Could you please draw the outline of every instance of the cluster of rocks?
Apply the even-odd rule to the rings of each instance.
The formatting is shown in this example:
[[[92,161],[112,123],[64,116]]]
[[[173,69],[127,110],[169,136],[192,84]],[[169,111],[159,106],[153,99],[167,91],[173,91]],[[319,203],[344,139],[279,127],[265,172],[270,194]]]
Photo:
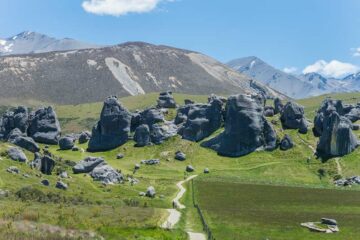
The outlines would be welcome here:
[[[103,158],[91,157],[87,157],[76,164],[73,168],[73,173],[76,174],[89,174],[95,181],[99,181],[103,183],[104,184],[110,184],[121,183],[125,180],[124,179],[123,175],[118,171],[113,168],[109,165],[107,164]]]
[[[280,118],[283,128],[286,129],[298,129],[299,133],[306,134],[308,130],[308,124],[306,119],[304,115],[304,108],[296,103],[294,102],[289,102],[282,108],[281,112],[281,116]]]
[[[350,177],[345,179],[339,179],[334,181],[334,184],[337,186],[349,186],[353,185],[357,184],[355,185],[360,185],[360,176],[352,176],[354,177]]]
[[[317,156],[325,159],[336,156],[343,156],[352,152],[356,148],[359,146],[359,142],[356,136],[353,132],[353,124],[348,115],[351,111],[351,107],[343,105],[342,101],[336,100],[326,99],[322,104],[315,117],[314,121],[314,125],[313,132],[316,137],[319,137],[319,141],[317,147]]]
[[[57,144],[61,133],[60,126],[55,112],[52,107],[40,108],[37,110],[29,113],[27,107],[20,106],[12,111],[6,111],[0,119],[0,140],[8,141],[31,152],[37,152],[40,150],[38,145],[35,142],[47,144]]]
[[[321,222],[311,222],[301,223],[301,226],[304,227],[308,228],[310,231],[324,233],[336,233],[340,231],[336,220],[334,219],[327,218],[323,218],[322,217]]]
[[[221,127],[223,122],[224,106],[224,100],[218,96],[212,95],[209,99],[208,104],[188,104],[179,108],[175,120],[175,124],[180,125],[178,133],[184,139],[192,141],[200,141],[209,136]]]
[[[151,159],[149,160],[143,160],[142,159],[141,164],[150,165],[156,165],[160,164],[160,160],[158,159]]]
[[[227,101],[225,119],[225,129],[223,133],[212,139],[203,143],[202,146],[214,149],[219,155],[234,157],[242,156],[250,153],[260,148],[267,150],[274,150],[277,146],[277,135],[270,123],[265,118],[264,113],[265,99],[260,95],[243,95],[230,96]]]

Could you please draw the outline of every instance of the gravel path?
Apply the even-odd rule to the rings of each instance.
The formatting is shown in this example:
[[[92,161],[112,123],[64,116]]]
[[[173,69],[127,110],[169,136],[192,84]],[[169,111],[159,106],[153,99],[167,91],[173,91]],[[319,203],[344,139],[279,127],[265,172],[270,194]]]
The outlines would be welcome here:
[[[162,228],[167,229],[172,229],[180,220],[181,216],[181,212],[180,212],[176,209],[166,209],[169,213],[169,215],[165,222],[161,225]],[[182,198],[186,191],[186,190],[183,186],[183,184],[197,177],[197,175],[194,175],[189,177],[185,180],[178,182],[176,185],[179,189],[180,190],[176,196],[173,200],[173,201],[178,209],[182,209],[186,208],[186,206],[180,203],[180,199]],[[202,233],[187,232],[190,240],[206,240],[206,236]]]

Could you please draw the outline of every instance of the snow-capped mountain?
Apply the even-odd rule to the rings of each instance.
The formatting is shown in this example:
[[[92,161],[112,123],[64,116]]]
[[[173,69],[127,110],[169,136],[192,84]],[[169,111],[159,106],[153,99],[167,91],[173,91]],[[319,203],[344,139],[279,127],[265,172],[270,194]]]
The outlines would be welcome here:
[[[303,98],[308,96],[308,94],[313,88],[312,84],[302,80],[292,75],[283,72],[271,66],[257,57],[251,56],[230,61],[227,65],[241,73],[245,74],[274,89],[290,97],[295,98]]]
[[[25,31],[15,36],[5,39],[0,39],[0,56],[21,54],[25,54],[40,53],[57,51],[72,50],[93,48],[97,48],[101,46],[82,42],[72,39],[68,38],[60,39],[53,38],[43,34],[29,31]]]
[[[234,60],[228,63],[229,66],[237,71],[255,79],[272,88],[292,98],[303,98],[321,95],[323,94],[341,92],[347,92],[360,91],[360,73],[351,75],[343,79],[327,78],[317,73],[308,73],[304,75],[296,75],[288,74],[271,66],[257,57],[246,57],[244,58]]]

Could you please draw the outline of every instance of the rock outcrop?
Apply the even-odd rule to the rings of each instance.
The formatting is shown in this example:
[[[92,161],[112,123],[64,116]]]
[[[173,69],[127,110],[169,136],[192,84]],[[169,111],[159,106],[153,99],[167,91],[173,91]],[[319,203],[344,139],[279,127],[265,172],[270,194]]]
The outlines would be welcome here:
[[[9,158],[15,161],[22,162],[27,162],[27,158],[24,152],[20,149],[16,147],[12,147],[7,150],[7,155],[8,153]]]
[[[79,162],[73,167],[73,171],[75,174],[84,173],[89,173],[94,170],[93,169],[99,165],[104,164],[105,164],[105,160],[102,158],[92,157],[88,157],[83,160]]]
[[[179,124],[183,123],[183,125],[178,132],[182,137],[184,139],[198,142],[209,136],[218,129],[220,128],[223,121],[223,101],[219,97],[211,96],[209,104],[193,104],[187,105],[179,109],[175,120],[175,124]]]
[[[343,116],[346,112],[341,101],[336,100],[326,99],[322,104],[315,117],[314,122],[314,126],[313,131],[315,136],[320,137],[317,147],[317,155],[320,157],[325,159],[336,156],[343,156],[351,153],[354,149],[358,147],[359,143],[358,139],[352,131],[353,124],[349,119]]]
[[[148,126],[149,125],[143,124],[138,127],[137,127],[135,131],[134,140],[136,143],[135,147],[136,146],[139,147],[143,147],[149,145],[151,142],[150,134],[150,130]]]
[[[26,107],[20,106],[12,111],[7,111],[0,119],[0,139],[6,140],[8,137],[9,133],[13,130],[17,128],[21,132],[26,134],[28,126],[28,110]]]
[[[294,144],[290,136],[286,134],[280,142],[280,148],[281,150],[286,151],[290,149],[294,146]]]
[[[123,182],[124,178],[122,174],[116,171],[115,169],[108,165],[104,164],[103,165],[99,165],[93,169],[93,170],[90,174],[92,178],[96,181],[99,181],[103,183],[104,184],[114,184]]]
[[[308,124],[306,120],[304,115],[304,111],[303,107],[294,102],[288,102],[284,107],[282,110],[280,119],[282,123],[283,128],[286,129],[298,129],[300,133],[304,133],[303,134],[307,133],[308,129]]]
[[[57,145],[61,134],[61,130],[60,125],[55,112],[51,106],[46,108],[41,108],[30,114],[29,118],[29,122],[28,135],[34,139],[37,142],[45,144],[52,144]]]
[[[44,174],[49,175],[51,175],[56,163],[55,164],[55,160],[50,157],[45,155],[41,159],[40,171]]]
[[[159,97],[157,106],[160,108],[176,108],[176,103],[174,99],[171,91],[166,91],[168,92],[162,92]]]
[[[123,106],[119,103],[117,97],[110,97],[105,100],[103,108],[101,114],[100,119],[97,124],[93,127],[92,134],[91,138],[88,145],[88,151],[93,152],[110,150],[120,146],[127,142],[130,130],[131,119],[131,115],[129,111]]]
[[[8,136],[8,142],[9,142],[24,149],[34,153],[40,151],[40,147],[38,145],[32,138],[28,137],[17,128],[16,128],[12,130]]]
[[[277,138],[276,133],[273,128],[266,119],[263,114],[264,108],[264,100],[262,96],[258,95],[238,95],[229,97],[226,108],[226,112],[225,129],[223,133],[212,139],[202,144],[202,146],[211,148],[218,152],[219,155],[234,157],[242,156],[250,153],[260,148],[267,150],[274,150],[277,146]]]
[[[63,137],[59,139],[59,144],[60,150],[70,150],[74,147],[75,141],[75,139],[71,137],[67,136]]]
[[[282,110],[284,106],[280,98],[275,98],[274,101],[274,114],[278,114],[281,113]]]
[[[79,138],[78,140],[79,144],[83,144],[88,142],[90,140],[91,136],[91,132],[87,131],[83,131],[85,132],[80,133]]]

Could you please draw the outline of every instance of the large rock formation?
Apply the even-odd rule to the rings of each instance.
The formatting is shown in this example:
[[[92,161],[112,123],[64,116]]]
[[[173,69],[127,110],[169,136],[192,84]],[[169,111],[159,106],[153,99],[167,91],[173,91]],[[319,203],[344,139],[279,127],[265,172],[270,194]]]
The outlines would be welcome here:
[[[91,138],[88,145],[88,151],[94,152],[97,151],[104,151],[108,150],[113,149],[124,144],[128,140],[129,132],[130,132],[131,116],[130,112],[123,106],[119,103],[117,97],[110,97],[105,100],[103,108],[101,114],[100,119],[97,124],[93,127],[92,134]]]
[[[28,124],[28,111],[26,107],[20,106],[12,111],[7,111],[0,119],[0,139],[6,140],[6,137],[7,139],[9,133],[16,128],[20,130],[23,134],[27,132]]]
[[[136,129],[134,137],[134,141],[136,142],[136,146],[139,147],[143,147],[148,145],[151,143],[150,134],[150,130],[148,126],[149,125],[143,124],[136,128]]]
[[[192,141],[200,141],[209,136],[218,129],[220,128],[223,121],[223,102],[219,97],[211,96],[209,104],[193,104],[187,105],[179,109],[174,123],[179,124],[184,123],[182,127],[180,128],[178,133],[185,139]]]
[[[307,133],[308,129],[308,124],[306,120],[304,115],[304,111],[303,107],[294,102],[288,102],[284,107],[281,113],[281,115],[280,119],[282,123],[283,128],[286,129],[298,129],[300,133],[304,133],[303,134]]]
[[[8,142],[9,142],[22,148],[34,153],[40,151],[40,147],[38,145],[32,138],[28,137],[17,128],[15,128],[9,133],[8,138]]]
[[[176,103],[174,99],[171,91],[167,91],[167,92],[160,93],[157,106],[160,108],[176,108]]]
[[[342,156],[348,154],[354,150],[359,144],[357,137],[353,134],[352,129],[352,122],[347,118],[340,115],[344,114],[344,109],[341,101],[326,99],[323,103],[318,112],[314,120],[314,126],[313,131],[315,135],[320,137],[317,147],[317,156],[324,158],[328,158],[336,156]]]
[[[262,96],[258,95],[238,95],[229,97],[226,108],[226,113],[225,128],[224,132],[209,141],[202,144],[202,146],[211,148],[218,152],[219,155],[234,157],[242,156],[250,153],[260,148],[268,150],[274,150],[277,146],[277,138],[276,133],[264,116],[264,100]]]
[[[57,144],[61,134],[61,130],[60,125],[55,112],[51,106],[46,108],[41,108],[30,114],[29,118],[29,122],[28,135],[33,138],[37,142],[47,144]]]

